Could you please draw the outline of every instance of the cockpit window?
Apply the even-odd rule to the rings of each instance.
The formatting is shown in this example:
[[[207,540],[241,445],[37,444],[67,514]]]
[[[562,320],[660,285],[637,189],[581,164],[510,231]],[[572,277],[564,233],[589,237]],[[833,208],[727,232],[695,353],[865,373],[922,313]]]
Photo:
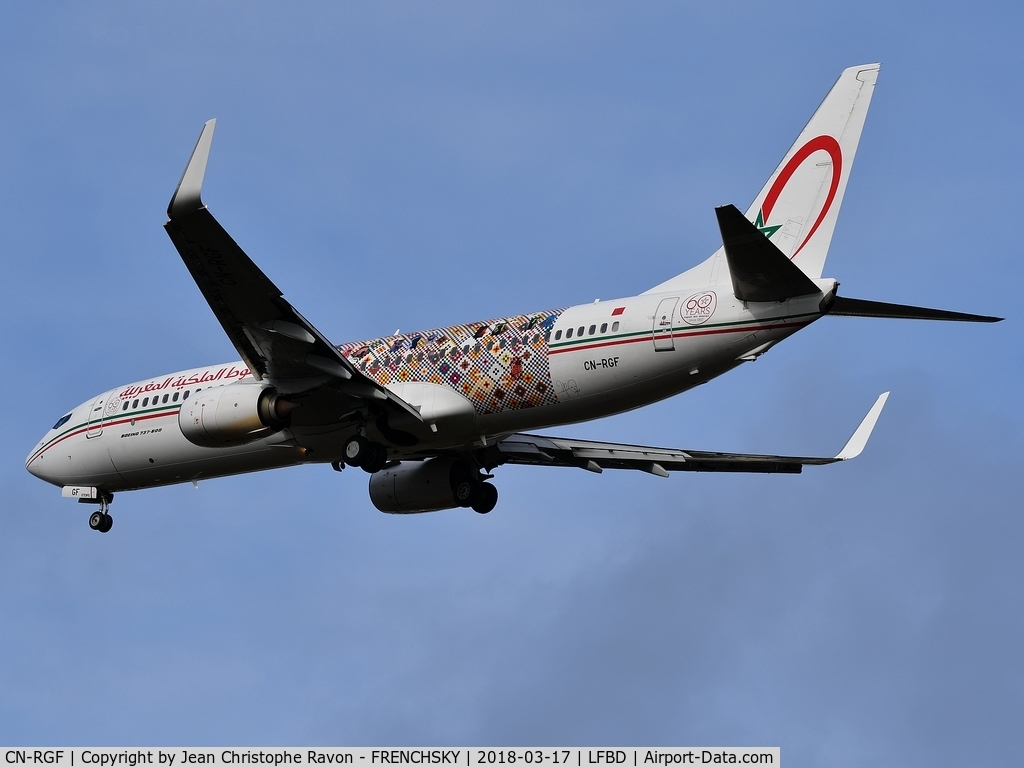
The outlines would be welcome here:
[[[72,414],[68,413],[62,417],[56,422],[52,428],[55,430],[59,428],[63,425],[71,418]]]

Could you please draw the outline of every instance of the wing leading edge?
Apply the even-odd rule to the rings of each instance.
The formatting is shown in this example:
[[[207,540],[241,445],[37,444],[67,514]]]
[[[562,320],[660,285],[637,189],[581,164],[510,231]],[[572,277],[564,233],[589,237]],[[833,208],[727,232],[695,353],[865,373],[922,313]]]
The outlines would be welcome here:
[[[496,444],[504,463],[534,465],[576,467],[596,472],[606,469],[628,469],[639,470],[665,477],[672,471],[776,473],[800,473],[804,465],[824,465],[854,458],[862,452],[890,393],[886,392],[880,395],[842,450],[834,457],[803,457],[695,451],[619,444],[525,434],[514,434]]]
[[[205,125],[168,208],[168,218],[165,228],[189,271],[233,345],[257,379],[269,378],[279,385],[291,382],[300,389],[308,382],[331,380],[333,388],[355,398],[377,401],[420,418],[415,409],[362,374],[349,363],[328,340],[289,303],[278,288],[247,255],[217,221],[202,202],[201,192],[216,121],[211,119]]]

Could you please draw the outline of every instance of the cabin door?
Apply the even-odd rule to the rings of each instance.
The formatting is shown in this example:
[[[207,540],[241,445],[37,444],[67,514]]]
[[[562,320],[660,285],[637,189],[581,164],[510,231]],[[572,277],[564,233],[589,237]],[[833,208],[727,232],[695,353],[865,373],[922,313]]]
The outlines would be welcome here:
[[[106,401],[106,395],[100,395],[93,404],[89,412],[86,435],[87,438],[94,438],[102,435],[102,422],[104,414],[104,408]]]
[[[673,335],[675,310],[679,300],[678,296],[662,299],[653,318],[653,342],[655,351],[674,351],[674,342]]]

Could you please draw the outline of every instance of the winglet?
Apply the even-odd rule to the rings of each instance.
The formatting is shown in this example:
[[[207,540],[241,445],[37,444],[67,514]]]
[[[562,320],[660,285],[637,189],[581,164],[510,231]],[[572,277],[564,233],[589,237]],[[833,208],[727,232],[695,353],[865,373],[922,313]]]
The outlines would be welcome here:
[[[203,205],[201,198],[202,187],[216,123],[216,119],[212,119],[206,122],[191,156],[168,207],[167,214],[171,218],[193,212],[200,209]]]
[[[843,448],[836,456],[835,460],[847,460],[857,457],[864,449],[890,393],[885,391],[877,399],[854,433]]]

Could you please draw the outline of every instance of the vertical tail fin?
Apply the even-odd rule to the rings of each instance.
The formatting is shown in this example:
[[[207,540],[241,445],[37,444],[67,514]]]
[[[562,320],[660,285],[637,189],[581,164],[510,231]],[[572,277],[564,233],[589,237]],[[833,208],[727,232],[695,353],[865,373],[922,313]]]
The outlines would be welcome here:
[[[847,68],[840,76],[745,214],[765,235],[809,277],[820,278],[823,268],[872,95],[880,65],[876,63]],[[720,248],[709,260],[647,291],[651,293],[673,290],[678,286],[700,284],[728,284],[729,275],[724,263],[724,251]]]
[[[817,278],[821,275],[880,66],[872,64],[852,67],[844,71],[750,207],[746,215],[785,254],[810,277]]]

